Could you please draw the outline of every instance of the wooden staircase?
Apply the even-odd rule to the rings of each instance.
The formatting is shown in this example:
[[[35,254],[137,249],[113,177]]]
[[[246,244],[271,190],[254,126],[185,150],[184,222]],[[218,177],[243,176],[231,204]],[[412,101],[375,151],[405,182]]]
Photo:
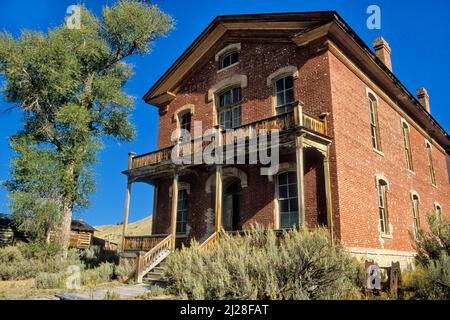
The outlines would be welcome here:
[[[128,238],[128,247],[134,249],[124,253],[136,254],[136,262],[135,279],[136,283],[141,283],[145,280],[147,282],[156,282],[163,283],[164,263],[165,259],[175,250],[175,237],[172,235],[165,235],[163,236],[160,235],[156,236],[145,237],[149,239],[140,238],[138,245],[134,244],[132,245]],[[215,232],[201,244],[201,248],[207,250],[216,245],[219,239],[219,232]],[[143,249],[149,250],[144,252]]]

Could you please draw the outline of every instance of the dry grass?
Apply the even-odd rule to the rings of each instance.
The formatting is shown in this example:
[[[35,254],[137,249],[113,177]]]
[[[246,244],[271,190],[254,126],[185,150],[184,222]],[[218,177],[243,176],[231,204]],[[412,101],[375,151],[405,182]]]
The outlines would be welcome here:
[[[36,289],[35,283],[35,279],[26,279],[28,280],[4,281],[0,281],[0,300],[6,300],[4,299],[13,300],[41,299],[55,299],[55,294],[61,290],[55,289]]]
[[[112,225],[96,226],[95,229],[98,230],[95,234],[95,236],[100,238],[114,242],[119,244],[121,240],[123,224],[119,225]],[[150,216],[141,220],[128,224],[127,235],[133,235],[137,236],[142,235],[150,235],[151,233],[152,217]]]

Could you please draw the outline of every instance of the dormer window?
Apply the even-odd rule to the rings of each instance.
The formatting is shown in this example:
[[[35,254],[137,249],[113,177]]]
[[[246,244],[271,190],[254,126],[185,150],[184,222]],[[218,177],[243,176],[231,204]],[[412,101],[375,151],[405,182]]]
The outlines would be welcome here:
[[[220,69],[222,69],[230,66],[238,62],[239,56],[238,52],[236,51],[232,51],[222,55],[220,59]]]

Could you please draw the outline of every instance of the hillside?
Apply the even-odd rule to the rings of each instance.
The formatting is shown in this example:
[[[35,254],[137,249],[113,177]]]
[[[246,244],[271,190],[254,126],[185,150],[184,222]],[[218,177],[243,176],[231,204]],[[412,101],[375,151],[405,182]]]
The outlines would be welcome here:
[[[113,225],[95,226],[96,231],[94,236],[107,240],[109,240],[118,244],[119,244],[121,240],[123,224],[118,225]],[[127,235],[150,235],[151,233],[152,217],[150,216],[141,220],[128,224]]]

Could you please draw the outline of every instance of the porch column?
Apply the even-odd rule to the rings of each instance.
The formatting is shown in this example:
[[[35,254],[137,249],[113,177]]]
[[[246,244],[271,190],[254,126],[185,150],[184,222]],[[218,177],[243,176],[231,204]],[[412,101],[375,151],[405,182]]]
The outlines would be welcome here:
[[[330,175],[329,160],[328,154],[324,156],[323,160],[324,174],[325,186],[326,198],[327,220],[328,226],[330,233],[330,237],[332,244],[334,241],[333,226],[332,205],[331,183]]]
[[[215,184],[215,230],[216,232],[220,232],[222,227],[222,166],[220,165],[216,165]]]
[[[298,202],[299,226],[304,224],[305,220],[304,199],[304,168],[303,145],[303,137],[299,135],[296,139],[296,168],[297,182]]]
[[[178,183],[179,177],[177,173],[176,172],[173,179],[172,190],[172,202],[171,223],[171,233],[173,237],[174,240],[172,249],[175,249],[176,228],[177,213],[178,197]]]
[[[127,231],[128,220],[129,214],[130,200],[131,196],[132,182],[130,178],[128,176],[127,181],[126,197],[125,202],[125,209],[123,222],[122,239],[122,251],[124,251],[125,245],[125,238]],[[134,152],[130,152],[128,155],[128,170],[132,169],[132,164],[133,158],[136,154]]]

